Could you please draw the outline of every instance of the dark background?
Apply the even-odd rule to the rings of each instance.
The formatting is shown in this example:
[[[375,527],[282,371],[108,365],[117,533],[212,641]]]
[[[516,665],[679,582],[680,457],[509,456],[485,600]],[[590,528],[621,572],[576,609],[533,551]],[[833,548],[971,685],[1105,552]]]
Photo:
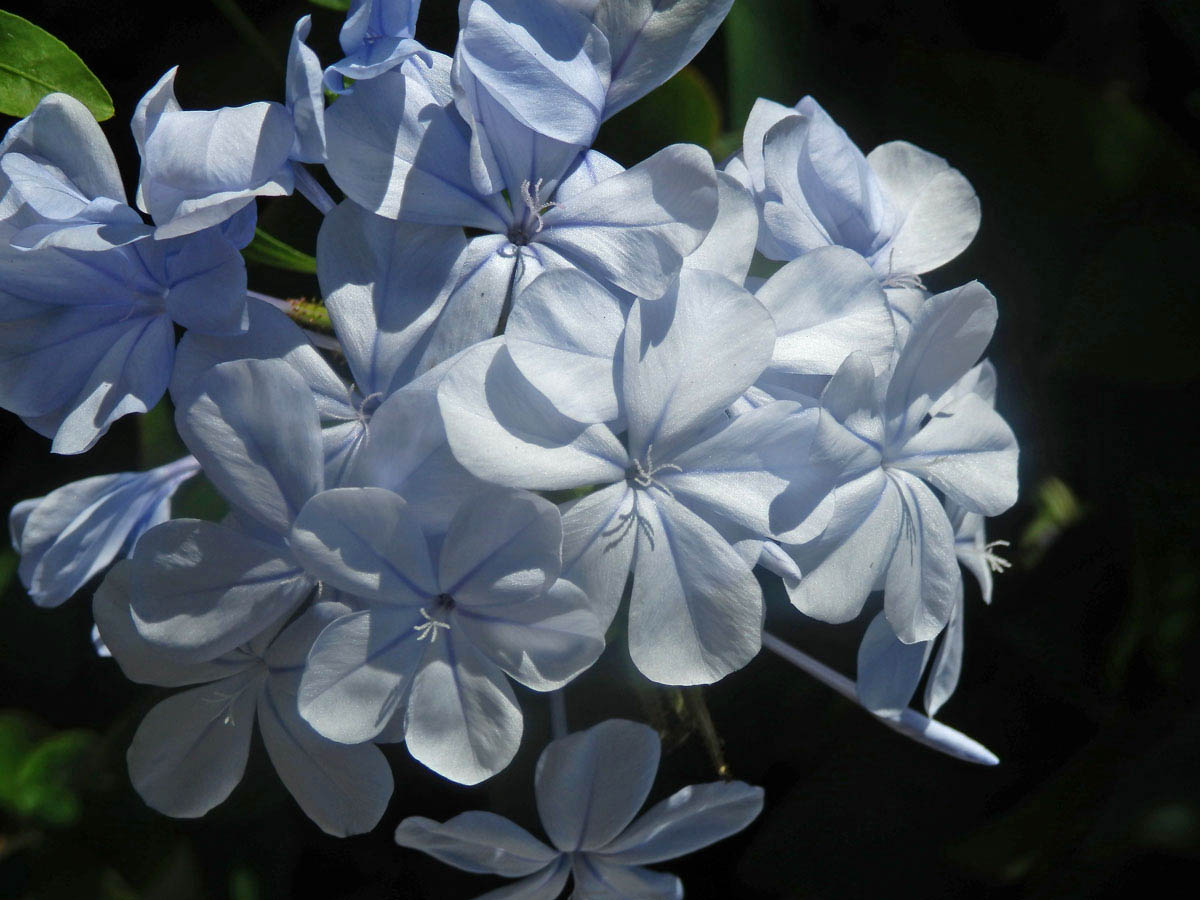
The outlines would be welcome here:
[[[1193,890],[1200,867],[1200,555],[1196,539],[1200,499],[1194,424],[1199,351],[1200,193],[1200,4],[1183,0],[1144,2],[1016,0],[1005,4],[738,0],[729,21],[685,76],[605,126],[599,146],[628,164],[681,137],[727,152],[758,94],[789,103],[811,92],[864,149],[900,137],[945,156],[971,180],[983,201],[983,228],[967,253],[926,279],[937,290],[979,277],[999,298],[1002,319],[990,355],[1001,372],[1000,407],[1022,441],[1022,500],[989,530],[1015,544],[989,609],[968,580],[966,664],[958,693],[940,715],[999,754],[997,768],[975,768],[906,742],[804,675],[766,654],[706,692],[732,774],[767,788],[767,811],[742,835],[666,867],[683,877],[690,898],[916,897],[1123,897],[1169,887]],[[76,748],[43,761],[50,805],[40,813],[0,808],[0,898],[220,899],[471,897],[501,883],[458,872],[391,843],[391,831],[406,814],[446,818],[465,809],[491,808],[536,831],[531,769],[548,730],[545,700],[527,692],[524,748],[509,770],[474,790],[444,782],[392,747],[397,791],[375,833],[343,841],[326,837],[293,805],[257,745],[242,787],[202,821],[173,821],[146,809],[129,785],[122,756],[139,718],[164,692],[131,684],[88,647],[90,589],[54,612],[35,609],[13,576],[15,557],[0,555],[0,706],[36,738]],[[180,63],[179,94],[186,109],[282,98],[282,65],[293,20],[314,13],[313,45],[327,64],[335,59],[339,15],[296,0],[245,0],[242,7],[275,54],[267,59],[241,37],[215,0],[184,0],[150,5],[45,0],[6,5],[67,41],[110,89],[118,112],[105,126],[132,189],[138,164],[127,122],[137,100],[168,67]],[[619,641],[568,693],[574,728],[614,715],[655,721],[666,729],[668,748],[653,799],[715,775],[692,716],[672,713],[670,694],[640,691]],[[133,419],[121,420],[87,457],[51,457],[48,443],[4,412],[0,507],[47,492],[72,479],[160,462],[171,450]],[[861,627],[809,624],[776,596],[768,625],[849,674]],[[310,251],[317,218],[299,199],[260,203],[262,225]],[[456,2],[427,0],[417,35],[436,50],[453,47]],[[315,281],[251,266],[251,286],[289,296],[315,292]]]

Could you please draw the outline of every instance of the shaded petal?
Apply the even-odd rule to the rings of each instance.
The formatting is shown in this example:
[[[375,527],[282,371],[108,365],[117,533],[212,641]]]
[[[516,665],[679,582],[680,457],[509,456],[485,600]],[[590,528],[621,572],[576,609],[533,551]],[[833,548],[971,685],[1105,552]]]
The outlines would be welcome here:
[[[469,145],[463,124],[451,110],[443,107],[422,81],[394,71],[362,83],[327,109],[328,172],[347,196],[365,208],[383,216],[433,224],[471,226],[503,232],[509,223],[499,198],[482,198],[470,180]]]
[[[405,818],[395,830],[395,842],[401,846],[421,851],[449,865],[473,873],[489,873],[511,878],[527,876],[553,864],[559,854],[508,819],[487,811],[470,811],[458,815],[443,823],[417,816]]]
[[[747,664],[760,650],[763,613],[762,591],[748,564],[713,527],[671,497],[660,494],[650,500],[647,491],[638,494],[638,530],[633,589],[629,613],[629,650],[634,663],[645,676],[661,684],[710,684]]]
[[[701,244],[684,258],[684,267],[718,272],[738,284],[744,284],[750,269],[757,241],[758,213],[753,196],[733,177],[723,172],[717,171],[718,213],[711,230]]]
[[[282,360],[245,360],[220,364],[207,371],[185,403],[175,413],[178,431],[217,488],[237,507],[277,533],[286,534],[303,505],[322,488],[324,460],[319,419],[312,394],[298,373]]]
[[[524,182],[543,178],[555,183],[578,152],[590,146],[600,124],[608,83],[609,51],[607,41],[585,15],[566,4],[530,5],[519,0],[476,0],[466,7],[455,55],[456,103],[464,118],[472,124],[472,174],[479,189],[493,193],[506,187],[514,197]],[[546,169],[546,157],[554,157],[554,163]]]
[[[940,411],[891,458],[892,463],[927,480],[953,500],[970,511],[989,516],[999,515],[1016,502],[1018,485],[1017,474],[1018,450],[1016,438],[1009,426],[981,396],[968,393]]]
[[[177,69],[172,69],[139,101],[132,123],[142,160],[137,204],[155,219],[157,238],[177,237],[217,225],[253,201],[255,196],[275,196],[290,193],[293,185],[288,158],[296,135],[291,116],[282,104],[263,102],[215,110],[181,110],[174,97],[174,80]]]
[[[298,688],[298,713],[323,736],[345,744],[356,744],[375,738],[403,708],[425,649],[416,627],[424,621],[416,609],[377,608],[343,616],[329,625],[314,643]]]
[[[533,690],[546,691],[560,688],[594,663],[604,648],[604,630],[591,607],[588,596],[571,582],[559,579],[542,595],[523,602],[484,608],[458,606],[455,611],[453,627],[462,629],[481,652],[513,678]]]
[[[651,808],[602,851],[605,861],[625,866],[652,864],[691,853],[742,830],[761,813],[764,800],[764,789],[741,782],[716,782],[685,787]]]
[[[149,642],[137,632],[129,606],[132,593],[132,562],[122,561],[113,567],[93,596],[92,603],[93,616],[104,644],[127,678],[135,682],[166,687],[176,687],[219,680],[238,671],[238,664],[226,658],[197,662],[179,658],[177,654]]]
[[[323,163],[326,156],[324,119],[325,106],[322,84],[323,75],[318,56],[305,44],[311,28],[311,15],[299,19],[294,27],[287,60],[286,85],[287,108],[292,117],[296,133],[291,155],[293,159],[307,163]]]
[[[957,686],[961,670],[964,643],[963,632],[964,611],[960,602],[954,609],[945,629],[931,668],[924,694],[924,704],[928,715],[932,718],[942,706],[953,694]]]
[[[151,709],[137,729],[127,755],[130,777],[142,800],[158,811],[177,818],[199,818],[228,797],[243,775],[249,751],[257,697],[263,674],[247,672],[171,696]]]
[[[885,614],[897,637],[906,644],[932,640],[944,627],[962,591],[961,572],[958,565],[953,532],[945,512],[935,496],[921,481],[902,471],[894,471],[888,478],[895,486],[903,505],[903,522],[898,543],[887,570],[885,590]]]
[[[214,366],[222,362],[250,359],[266,360],[280,359],[293,368],[310,388],[321,417],[338,420],[355,418],[357,410],[349,403],[350,391],[312,344],[304,332],[281,311],[261,300],[249,299],[246,305],[249,326],[245,334],[210,336],[187,332],[179,343],[171,381],[171,393],[177,405],[182,406],[196,389],[201,376]]]
[[[561,413],[580,422],[603,422],[618,418],[619,407],[613,369],[629,305],[580,270],[567,269],[544,272],[517,296],[505,330],[505,342],[511,358],[526,379],[552,402]]]
[[[657,732],[645,725],[621,719],[610,719],[588,729],[551,742],[543,751],[537,763],[535,781],[537,805],[543,826],[555,847],[564,852],[599,849],[605,846],[629,824],[648,796],[658,768],[661,747]]]
[[[563,489],[598,483],[609,483],[625,478],[626,450],[607,427],[579,423],[563,415],[522,376],[500,340],[467,351],[446,375],[438,391],[438,401],[450,446],[457,459],[476,476],[496,483],[533,489]]]
[[[778,335],[770,367],[771,371],[805,374],[833,374],[851,352],[863,352],[878,370],[884,370],[890,362],[897,338],[886,297],[869,265],[856,252],[838,247],[823,247],[812,251],[786,265],[773,275],[756,291],[755,296],[770,312],[776,323]]]
[[[460,228],[405,224],[378,217],[351,201],[344,201],[325,217],[317,241],[317,259],[321,289],[337,335],[361,395],[389,394],[409,381],[415,373],[421,342],[448,298],[446,285],[466,243]]]
[[[893,557],[900,537],[903,515],[899,492],[880,470],[876,469],[837,489],[835,496],[836,510],[833,520],[818,540],[793,552],[804,575],[798,586],[789,589],[790,600],[801,612],[820,620],[835,623],[848,622],[856,617]]]
[[[659,462],[667,462],[687,434],[708,426],[756,380],[768,363],[775,340],[775,327],[769,313],[748,292],[715,273],[684,269],[673,291],[657,302],[637,301],[630,313],[623,342],[621,382],[629,430],[628,444],[631,457],[643,460],[649,447],[657,445]]]
[[[258,705],[259,725],[268,754],[281,780],[304,811],[323,831],[337,837],[366,833],[376,826],[386,810],[393,788],[391,769],[381,751],[371,743],[349,746],[325,739],[300,717],[297,707],[296,691],[299,673],[271,677],[261,694]]]
[[[595,21],[608,40],[612,56],[611,79],[604,111],[606,119],[665,82],[688,63],[708,41],[728,13],[732,0],[709,2],[693,0],[674,0],[664,3],[659,0],[606,0],[597,6]]]
[[[449,283],[448,295],[436,321],[431,328],[427,344],[423,349],[418,371],[427,371],[465,349],[496,335],[507,300],[542,271],[541,263],[523,248],[517,248],[503,235],[483,235],[470,240],[460,255]]]
[[[638,867],[628,867],[610,862],[598,855],[582,854],[575,857],[573,865],[573,873],[578,896],[598,900],[621,900],[632,897],[647,900],[680,900],[683,896],[683,886],[679,879],[671,874]]]
[[[141,537],[133,555],[133,616],[139,632],[150,642],[177,653],[180,659],[208,660],[242,645],[305,600],[314,582],[277,548],[256,540],[244,532],[213,523],[180,518],[158,526]]]
[[[637,534],[636,493],[622,480],[589,495],[563,508],[563,555],[562,576],[580,587],[588,597],[603,627],[607,628],[616,614],[631,568]]]
[[[466,637],[451,627],[446,635],[428,642],[424,657],[412,684],[407,706],[405,732],[408,749],[414,758],[442,776],[461,784],[477,784],[506,767],[516,753],[523,729],[521,709],[503,672],[480,654]]]
[[[935,402],[978,362],[991,338],[997,319],[996,301],[992,294],[977,281],[935,296],[927,300],[912,325],[910,336],[898,356],[887,391],[884,410],[888,423],[890,441],[900,442],[916,431]]]
[[[12,126],[0,144],[0,154],[17,153],[40,158],[59,171],[87,198],[110,198],[124,202],[125,194],[116,160],[106,138],[92,113],[79,101],[64,93],[50,93],[43,97],[29,116]]]
[[[123,473],[89,478],[63,486],[44,497],[15,506],[10,523],[14,547],[21,556],[18,574],[34,602],[41,606],[56,606],[65,601],[120,555],[126,553],[141,534],[170,517],[170,498],[181,484],[200,470],[194,459],[189,457],[144,473]]]
[[[348,484],[383,486],[404,497],[412,514],[429,533],[444,533],[454,513],[462,503],[477,495],[486,485],[462,467],[450,451],[437,402],[436,383],[424,379],[395,392],[374,412],[346,480]]]
[[[558,900],[571,873],[569,857],[560,855],[552,865],[515,883],[495,889],[479,896],[474,900]]]
[[[698,146],[678,144],[663,149],[641,163],[550,209],[542,218],[544,227],[537,237],[590,274],[641,297],[656,298],[664,294],[679,271],[684,257],[698,248],[716,220],[718,205],[716,174],[710,156]]]
[[[857,696],[860,703],[874,714],[894,717],[907,707],[922,677],[932,649],[932,641],[906,645],[898,639],[883,613],[878,613],[871,622],[859,646],[857,660]]]
[[[210,334],[239,334],[247,331],[246,296],[247,277],[245,263],[237,248],[214,228],[174,241],[159,241],[146,245],[149,249],[138,251],[148,257],[160,254],[169,287],[166,294],[166,307],[172,318],[187,329]]]
[[[297,558],[314,577],[356,596],[386,603],[420,605],[438,593],[438,585],[425,536],[401,497],[385,488],[362,487],[333,489],[316,495],[305,505],[292,528],[290,541]]]
[[[959,255],[972,241],[979,228],[981,218],[979,199],[968,180],[942,158],[903,141],[893,141],[875,148],[866,158],[896,212],[898,223],[888,248],[881,255],[878,264],[897,272],[920,274],[935,269]]]
[[[841,245],[869,257],[885,245],[895,229],[894,213],[879,180],[859,149],[812,97],[805,97],[795,106],[801,117],[788,117],[772,127],[764,139],[764,176],[767,198],[763,212],[764,220],[774,239],[790,251],[786,259],[827,244]]]
[[[668,486],[677,499],[727,536],[773,537],[795,543],[816,537],[826,526],[833,508],[821,503],[835,487],[833,470],[811,463],[809,449],[818,425],[819,411],[780,401],[755,409],[733,419],[726,427],[673,458],[681,472],[666,471],[655,477]]]
[[[475,606],[509,603],[534,597],[546,591],[558,577],[561,560],[562,532],[561,519],[557,506],[529,492],[492,488],[462,505],[451,522],[440,552],[438,580],[442,589],[463,603]]]

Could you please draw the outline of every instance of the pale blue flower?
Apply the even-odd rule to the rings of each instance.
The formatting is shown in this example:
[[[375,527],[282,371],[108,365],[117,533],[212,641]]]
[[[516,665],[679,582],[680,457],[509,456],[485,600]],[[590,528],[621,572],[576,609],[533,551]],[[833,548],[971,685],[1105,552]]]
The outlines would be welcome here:
[[[43,98],[29,116],[12,126],[0,144],[0,230],[9,245],[22,249],[50,246],[84,250],[103,250],[146,237],[153,230],[136,211],[129,207],[113,153],[93,115],[83,104],[66,94],[52,93]]]
[[[139,633],[130,614],[132,563],[124,562],[115,567],[94,597],[93,609],[101,638],[127,677],[133,681],[165,687],[188,687],[154,706],[139,725],[127,755],[132,784],[149,806],[172,817],[198,818],[227,798],[243,776],[255,721],[278,776],[307,815],[326,832],[339,837],[370,831],[382,817],[393,788],[391,771],[380,750],[369,744],[350,746],[323,739],[298,714],[295,697],[307,652],[322,629],[350,609],[338,603],[318,603],[286,626],[288,615],[278,618],[251,640],[210,659],[188,660],[147,642]]]
[[[53,439],[54,453],[79,453],[89,449],[118,417],[147,411],[162,397],[171,374],[175,349],[174,324],[211,334],[236,333],[245,329],[246,276],[244,263],[235,245],[217,228],[169,241],[138,240],[130,244],[94,251],[47,248],[28,251],[14,249],[4,244],[5,228],[0,225],[0,265],[4,272],[0,293],[0,406],[20,415],[30,427]]]
[[[451,780],[472,785],[502,770],[517,752],[524,720],[507,678],[539,691],[557,689],[593,663],[603,648],[603,630],[581,589],[560,578],[562,529],[556,506],[529,493],[492,488],[480,492],[457,511],[444,533],[428,530],[397,493],[370,487],[337,489],[317,495],[305,507],[294,525],[291,542],[300,560],[315,577],[359,600],[362,610],[336,620],[317,638],[300,686],[300,712],[323,736],[350,744],[377,738],[394,721],[414,758]]]
[[[522,880],[481,896],[478,900],[554,900],[573,877],[573,896],[582,900],[676,900],[683,897],[683,885],[677,877],[644,867],[685,855],[743,830],[761,813],[763,789],[740,782],[716,782],[685,787],[635,819],[651,789],[659,763],[660,741],[653,729],[634,722],[614,719],[549,743],[538,760],[535,782],[538,810],[550,847],[506,818],[484,811],[463,813],[442,824],[424,817],[408,817],[394,834],[398,844],[421,851],[467,872],[494,874]]]
[[[925,709],[932,717],[953,693],[958,683],[963,653],[963,588],[960,580],[955,603],[934,654],[934,640],[907,645],[899,640],[881,613],[872,621],[860,645],[858,656],[858,696],[863,705],[880,715],[896,715],[907,706],[932,658],[924,696]],[[1010,564],[994,551],[1009,544],[1005,540],[987,543],[985,517],[964,507],[950,498],[946,500],[945,509],[954,533],[956,555],[959,563],[976,577],[985,603],[991,603],[994,573],[1004,571]],[[970,392],[994,406],[996,380],[994,368],[986,361],[967,372],[932,408],[931,415],[938,416]]]
[[[821,394],[822,413],[813,452],[844,467],[834,497],[836,513],[819,539],[792,551],[805,577],[789,590],[793,603],[803,612],[825,621],[844,622],[857,616],[871,590],[881,587],[885,590],[884,614],[895,635],[907,645],[931,640],[944,628],[961,594],[961,582],[951,522],[931,487],[970,511],[989,516],[1001,513],[1015,502],[1017,491],[1017,446],[1012,431],[987,401],[970,390],[943,403],[943,398],[977,361],[990,339],[996,320],[995,299],[975,282],[927,300],[892,368],[877,374],[867,357],[852,353]]]
[[[91,477],[63,486],[45,496],[19,502],[10,512],[9,523],[12,545],[21,558],[17,573],[35,603],[49,608],[61,604],[117,558],[128,554],[141,534],[170,517],[171,499],[179,487],[199,471],[199,465],[193,457],[187,457],[145,472],[129,472]]]
[[[968,181],[942,158],[902,141],[887,142],[865,156],[811,96],[803,98],[793,110],[767,100],[758,100],[747,122],[742,152],[726,167],[757,195],[762,216],[758,250],[771,259],[791,260],[816,247],[835,245],[847,247],[866,257],[885,284],[892,286],[920,285],[918,276],[950,261],[966,248],[979,228],[979,201]]]
[[[132,557],[132,616],[142,636],[184,660],[208,660],[253,640],[271,623],[292,612],[309,596],[315,582],[295,560],[287,540],[293,521],[306,502],[324,488],[324,450],[316,401],[302,377],[283,360],[247,360],[219,364],[204,374],[176,414],[177,429],[209,479],[232,505],[233,513],[224,524],[192,519],[173,519],[143,534]]]
[[[324,74],[324,86],[333,92],[342,93],[350,89],[345,84],[345,78],[355,82],[366,81],[397,67],[412,55],[428,54],[414,35],[421,0],[352,0],[339,36],[339,42],[345,57],[327,68]]]
[[[770,361],[776,330],[768,312],[744,290],[717,274],[685,268],[672,292],[657,301],[635,301],[624,320],[624,303],[578,272],[542,275],[541,325],[557,336],[563,350],[531,355],[500,338],[468,351],[446,375],[437,395],[451,449],[465,468],[488,481],[538,490],[599,488],[564,509],[564,575],[582,586],[604,618],[613,618],[630,570],[634,574],[629,625],[630,653],[640,670],[655,681],[680,684],[710,683],[745,665],[759,649],[763,593],[752,572],[765,539],[807,540],[819,533],[830,510],[821,504],[832,486],[831,472],[809,465],[808,452],[816,424],[817,411],[781,401],[730,419],[725,410],[756,380]]]
[[[477,0],[465,5],[460,39],[452,67],[446,58],[433,54],[431,67],[412,62],[361,85],[328,110],[329,172],[345,194],[369,211],[404,221],[463,226],[489,233],[472,237],[461,256],[459,270],[434,335],[430,357],[434,363],[494,334],[507,302],[546,268],[581,268],[606,283],[640,296],[657,297],[666,291],[685,257],[701,245],[716,217],[719,193],[710,157],[698,147],[672,145],[629,171],[588,148],[604,116],[610,64],[607,38],[589,18],[567,4]]]

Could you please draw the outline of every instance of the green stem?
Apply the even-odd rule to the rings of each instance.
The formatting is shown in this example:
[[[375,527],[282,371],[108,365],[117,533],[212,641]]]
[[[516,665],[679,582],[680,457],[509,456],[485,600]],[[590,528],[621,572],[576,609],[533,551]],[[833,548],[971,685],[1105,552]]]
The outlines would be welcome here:
[[[718,776],[723,780],[729,780],[732,776],[724,755],[722,742],[717,732],[704,696],[703,687],[686,687],[681,690],[688,711],[695,721],[702,741]]]

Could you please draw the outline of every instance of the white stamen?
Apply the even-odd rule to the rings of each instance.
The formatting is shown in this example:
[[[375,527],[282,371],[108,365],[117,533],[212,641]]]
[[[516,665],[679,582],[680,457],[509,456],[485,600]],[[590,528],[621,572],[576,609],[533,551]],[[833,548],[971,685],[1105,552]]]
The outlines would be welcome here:
[[[552,201],[542,200],[540,196],[544,181],[540,178],[532,186],[529,180],[523,181],[521,187],[521,197],[528,211],[532,216],[532,230],[531,235],[539,233],[543,227],[542,216],[547,210],[559,204]]]
[[[1009,547],[1010,543],[1005,540],[994,540],[983,547],[983,557],[989,568],[993,572],[998,574],[1012,567],[1012,562],[1004,558],[993,552],[993,548],[1000,547]]]
[[[418,625],[414,626],[414,630],[418,632],[418,640],[430,639],[430,643],[435,643],[439,628],[443,628],[448,631],[451,628],[450,623],[432,618],[425,609],[421,609],[420,614],[426,621]]]

